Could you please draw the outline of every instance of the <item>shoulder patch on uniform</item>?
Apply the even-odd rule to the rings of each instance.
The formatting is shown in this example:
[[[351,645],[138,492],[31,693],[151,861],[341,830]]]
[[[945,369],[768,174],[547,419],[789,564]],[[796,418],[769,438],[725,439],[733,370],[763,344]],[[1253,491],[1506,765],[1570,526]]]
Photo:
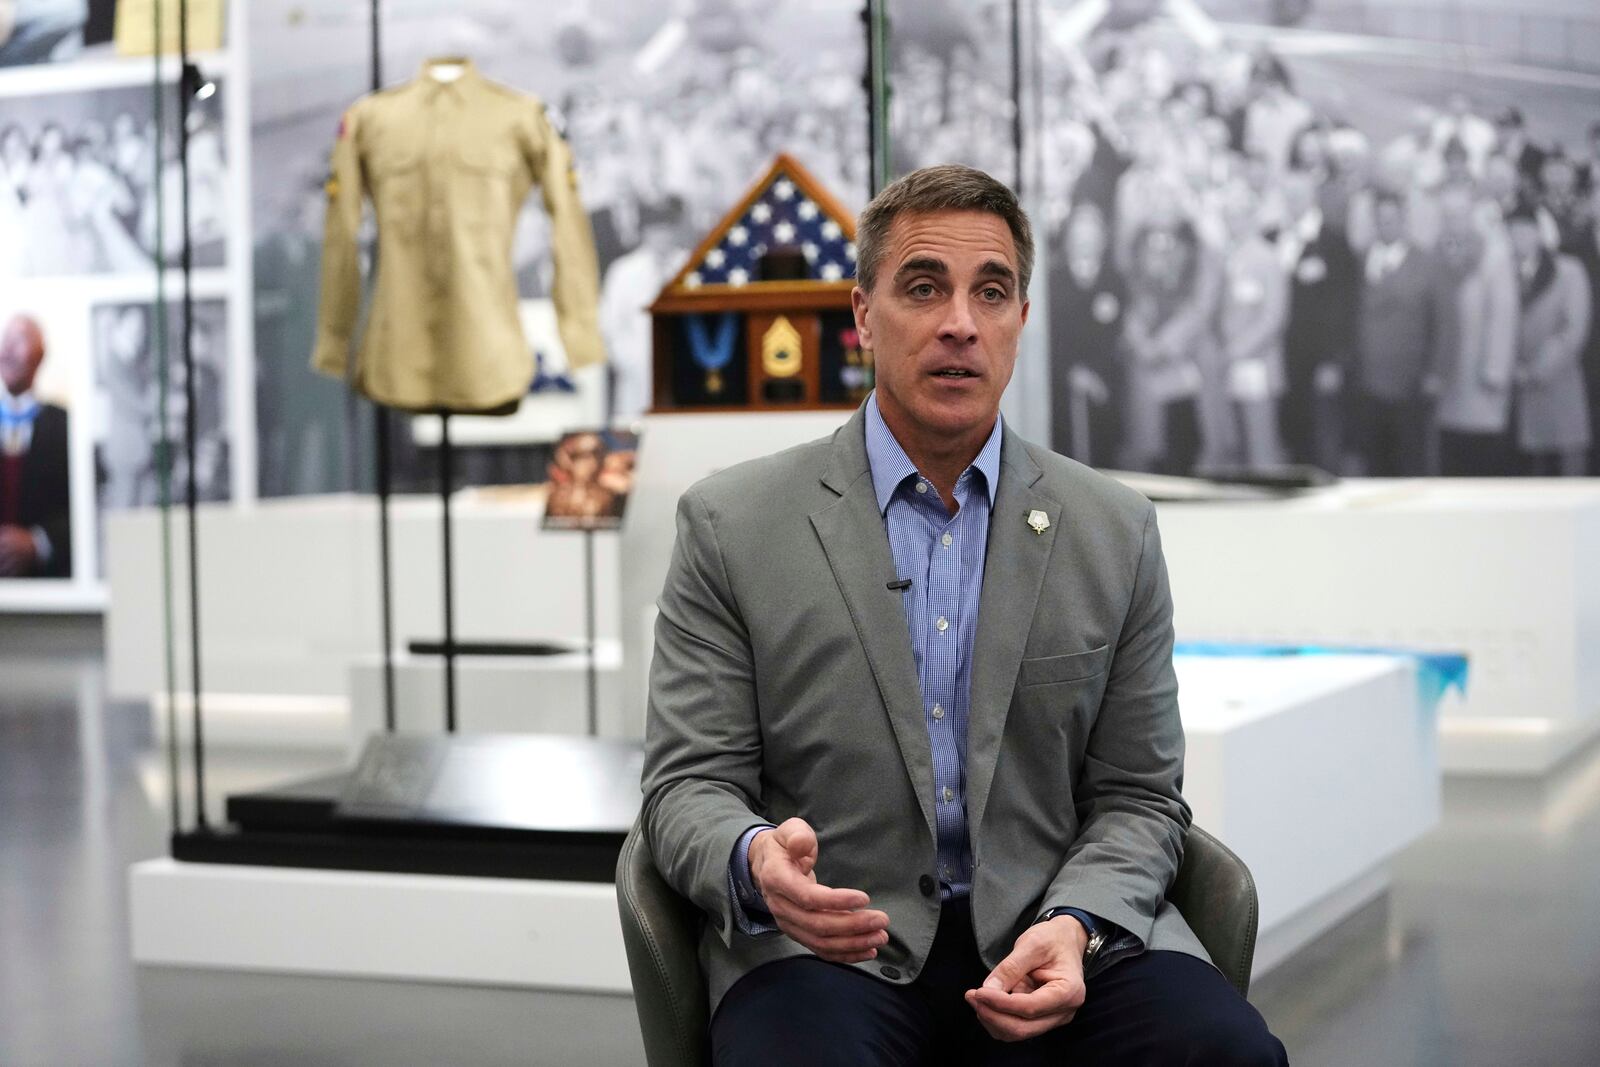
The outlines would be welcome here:
[[[336,139],[343,140],[353,134],[355,117],[354,113],[355,109],[353,107],[346,110],[341,116],[338,127]]]

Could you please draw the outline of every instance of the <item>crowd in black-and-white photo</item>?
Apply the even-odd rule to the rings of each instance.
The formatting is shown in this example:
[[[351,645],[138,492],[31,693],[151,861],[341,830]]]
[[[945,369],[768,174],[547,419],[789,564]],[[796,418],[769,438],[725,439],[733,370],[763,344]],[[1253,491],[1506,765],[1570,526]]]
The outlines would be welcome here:
[[[175,266],[182,249],[181,180],[178,139],[170,125],[159,142],[149,86],[47,94],[6,101],[0,116],[0,278],[142,273],[153,271],[159,254]],[[190,223],[196,267],[221,266],[227,221],[225,152],[216,96],[197,104],[190,118]]]
[[[1418,105],[1383,136],[1358,127],[1300,91],[1292,64],[1262,47],[1199,39],[1170,24],[1092,36],[1054,69],[1045,95],[1046,179],[1051,186],[1049,289],[1055,447],[1097,465],[1181,474],[1308,463],[1345,476],[1600,474],[1594,422],[1600,395],[1600,357],[1591,312],[1600,278],[1600,122],[1580,142],[1561,143],[1527,121],[1515,102],[1448,93],[1440,106]]]

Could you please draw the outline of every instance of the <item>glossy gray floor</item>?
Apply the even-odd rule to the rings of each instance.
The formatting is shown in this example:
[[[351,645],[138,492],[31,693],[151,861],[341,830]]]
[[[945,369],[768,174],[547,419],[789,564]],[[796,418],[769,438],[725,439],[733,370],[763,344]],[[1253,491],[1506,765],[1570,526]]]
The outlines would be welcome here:
[[[147,799],[161,767],[142,707],[105,701],[98,629],[81,625],[0,621],[0,1064],[6,1067],[130,1065],[313,1065],[640,1064],[643,1053],[629,999],[401,983],[134,968],[128,960],[124,873],[130,861],[164,852],[167,813]],[[1300,1065],[1579,1065],[1600,1063],[1600,750],[1591,750],[1545,782],[1450,782],[1440,829],[1398,861],[1394,891],[1257,985],[1253,997]]]

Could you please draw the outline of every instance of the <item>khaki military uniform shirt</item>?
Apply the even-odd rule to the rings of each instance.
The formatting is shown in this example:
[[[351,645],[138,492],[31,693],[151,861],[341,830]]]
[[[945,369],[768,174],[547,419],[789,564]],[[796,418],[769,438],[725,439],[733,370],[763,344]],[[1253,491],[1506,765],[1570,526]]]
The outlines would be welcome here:
[[[518,211],[533,186],[539,185],[550,220],[555,272],[552,295],[570,367],[581,368],[604,359],[597,323],[597,263],[588,219],[579,201],[569,150],[548,121],[541,101],[486,80],[468,62],[453,63],[462,69],[455,80],[439,80],[428,68],[411,84],[366,96],[346,111],[335,146],[328,191],[318,335],[312,360],[315,370],[346,379],[375,401],[403,409],[456,412],[493,411],[514,407],[532,382],[533,357],[520,325],[511,250]],[[352,367],[352,342],[360,317],[361,287],[358,233],[366,197],[373,201],[378,225],[378,261],[366,326]]]

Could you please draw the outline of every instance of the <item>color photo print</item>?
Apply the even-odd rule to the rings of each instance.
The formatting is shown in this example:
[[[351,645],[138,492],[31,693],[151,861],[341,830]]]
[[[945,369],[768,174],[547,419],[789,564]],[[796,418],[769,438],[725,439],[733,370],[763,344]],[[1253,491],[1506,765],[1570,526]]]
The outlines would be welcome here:
[[[0,97],[0,280],[91,275],[149,275],[161,253],[169,267],[178,264],[182,252],[181,172],[177,139],[175,89],[166,99],[159,184],[156,177],[157,135],[150,85],[130,86]],[[228,176],[220,90],[193,105],[189,120],[190,222],[196,268],[220,267],[224,263]]]
[[[1261,470],[1306,463],[1343,476],[1600,474],[1596,427],[1600,361],[1593,312],[1600,280],[1600,56],[1570,43],[1600,37],[1600,8],[1570,0],[1537,5],[1416,0],[1402,5],[1170,0],[1125,0],[1096,4],[1044,0],[1042,24],[1044,217],[1036,221],[1050,266],[1034,299],[1049,301],[1054,448],[1098,466],[1177,474]]]
[[[581,430],[567,433],[557,444],[548,471],[549,487],[543,523],[545,530],[614,530],[620,527],[628,497],[633,489],[639,439],[638,432],[611,430]]]
[[[63,302],[9,291],[0,292],[0,585],[12,580],[73,579],[79,572],[74,544],[85,498],[76,479],[72,445],[83,411],[77,403],[83,335],[81,316]]]

